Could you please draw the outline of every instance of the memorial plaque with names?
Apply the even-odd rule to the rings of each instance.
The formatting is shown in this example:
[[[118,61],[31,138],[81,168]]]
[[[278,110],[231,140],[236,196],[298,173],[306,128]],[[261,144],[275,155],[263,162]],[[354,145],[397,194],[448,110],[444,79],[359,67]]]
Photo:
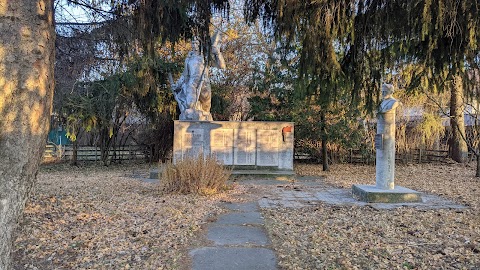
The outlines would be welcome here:
[[[278,166],[279,161],[278,158],[278,146],[279,136],[282,135],[280,130],[257,130],[257,166]]]
[[[258,169],[279,170],[293,170],[294,134],[294,123],[290,122],[277,122],[247,121],[243,122],[229,121],[174,121],[173,156],[173,162],[175,163],[190,157],[194,158],[198,156],[207,155],[214,157],[220,162],[228,166],[233,165],[235,170],[239,169],[250,170]],[[377,153],[382,153],[382,151],[377,151]]]
[[[234,165],[255,165],[255,159],[256,137],[255,130],[250,130],[234,129]]]
[[[234,129],[212,129],[211,132],[211,137],[210,141],[211,149],[211,154],[215,156],[222,164],[227,165],[233,165],[233,151]]]
[[[383,134],[376,134],[375,137],[375,149],[382,150],[383,150]]]
[[[183,157],[196,157],[204,152],[204,130],[202,129],[188,129],[183,135]]]

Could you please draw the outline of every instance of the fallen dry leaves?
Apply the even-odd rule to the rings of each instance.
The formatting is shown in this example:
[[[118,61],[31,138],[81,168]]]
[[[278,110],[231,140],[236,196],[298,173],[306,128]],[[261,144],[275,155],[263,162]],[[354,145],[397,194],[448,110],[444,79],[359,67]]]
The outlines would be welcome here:
[[[268,231],[279,260],[279,265],[284,269],[480,269],[480,179],[473,177],[474,173],[472,168],[461,165],[407,165],[397,167],[396,176],[397,184],[421,191],[442,196],[470,206],[467,210],[444,209],[440,210],[421,210],[405,207],[394,210],[378,210],[371,207],[323,205],[298,209],[287,208],[263,209]],[[375,167],[369,166],[337,165],[332,167],[330,172],[321,172],[321,166],[303,164],[296,167],[297,172],[302,174],[323,176],[326,183],[338,187],[350,188],[352,184],[374,184]]]
[[[189,269],[188,250],[201,236],[203,225],[216,220],[216,216],[226,210],[219,206],[219,201],[227,201],[257,199],[269,192],[274,192],[275,188],[253,184],[239,185],[233,191],[213,197],[202,197],[187,195],[160,195],[154,184],[145,183],[130,177],[134,170],[146,170],[145,164],[119,168],[91,167],[77,168],[58,166],[40,173],[36,189],[26,209],[22,227],[15,245],[15,269]],[[312,207],[263,209],[267,229],[281,269],[480,269],[480,180],[474,177],[474,168],[461,165],[406,165],[397,167],[396,174],[397,184],[420,191],[438,195],[469,206],[466,210],[445,209],[439,210],[422,210],[406,207],[390,210],[379,210],[369,207],[328,205],[321,203]],[[352,184],[374,184],[374,166],[334,165],[329,172],[321,172],[321,165],[298,164],[295,168],[299,174],[321,176],[322,181],[330,186],[350,188]]]
[[[227,195],[208,197],[177,195],[160,195],[156,184],[146,183],[130,177],[133,171],[144,165],[113,167],[92,166],[80,168],[59,165],[50,169],[42,169],[39,175],[35,191],[27,205],[21,227],[15,245],[15,269],[185,269],[188,264],[188,248],[204,224],[223,211],[217,202]]]

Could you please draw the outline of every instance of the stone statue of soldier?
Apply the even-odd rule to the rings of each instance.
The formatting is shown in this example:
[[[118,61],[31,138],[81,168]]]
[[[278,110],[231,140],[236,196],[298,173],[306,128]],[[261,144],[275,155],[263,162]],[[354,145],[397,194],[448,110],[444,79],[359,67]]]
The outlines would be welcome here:
[[[209,68],[202,53],[198,40],[194,39],[192,42],[192,47],[185,60],[185,64],[184,71],[179,79],[175,84],[169,73],[169,78],[175,98],[179,106],[181,113],[179,117],[180,120],[190,120],[213,121],[210,111],[211,105],[211,89],[209,77]],[[213,64],[219,68],[225,68],[225,62],[219,48],[220,32],[217,31],[212,38],[212,45],[211,50],[213,57]]]

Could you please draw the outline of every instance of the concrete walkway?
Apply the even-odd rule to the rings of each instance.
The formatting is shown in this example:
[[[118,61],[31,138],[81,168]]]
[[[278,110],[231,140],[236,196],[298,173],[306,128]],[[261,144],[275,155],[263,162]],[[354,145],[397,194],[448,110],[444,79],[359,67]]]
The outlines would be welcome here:
[[[193,263],[193,270],[264,270],[277,269],[277,264],[275,254],[270,248],[270,241],[264,229],[264,221],[259,210],[257,202],[239,204],[226,204],[226,207],[230,209],[230,213],[220,216],[218,220],[210,225],[208,229],[207,237],[213,244],[209,246],[195,249],[190,252]]]

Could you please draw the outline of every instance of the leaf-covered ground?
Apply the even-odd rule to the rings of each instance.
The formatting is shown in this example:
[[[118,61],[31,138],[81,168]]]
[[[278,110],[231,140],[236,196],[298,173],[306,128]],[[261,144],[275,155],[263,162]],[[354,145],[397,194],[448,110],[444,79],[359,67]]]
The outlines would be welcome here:
[[[91,166],[79,168],[62,165],[41,168],[36,187],[27,206],[15,246],[15,269],[189,269],[188,249],[202,245],[205,225],[213,221],[223,210],[220,202],[258,199],[268,192],[275,192],[275,188],[253,184],[237,185],[234,190],[214,197],[206,197],[160,194],[155,184],[145,183],[131,177],[137,171],[149,171],[145,165],[135,165],[116,167]],[[474,177],[473,168],[457,165],[407,165],[397,166],[396,183],[419,191],[435,194],[469,206],[467,210],[421,210],[405,207],[394,210],[377,210],[371,207],[341,206],[322,204],[304,208],[280,208],[263,210],[267,226],[281,269],[480,269],[480,179]],[[320,180],[331,186],[349,188],[355,183],[374,184],[374,166],[334,165],[328,173],[321,172],[321,165],[299,165],[295,167],[299,174],[319,176]]]
[[[420,210],[406,207],[395,210],[377,210],[372,207],[319,205],[302,209],[280,208],[264,210],[268,230],[279,259],[279,265],[284,269],[480,269],[480,179],[473,177],[474,169],[460,165],[407,165],[397,166],[396,177],[396,184],[420,191],[439,195],[470,206],[468,210]],[[374,184],[375,167],[369,166],[337,165],[332,167],[330,172],[322,172],[319,165],[298,165],[296,169],[298,173],[305,175],[316,175],[325,177],[324,181],[332,186],[350,188],[352,184]]]
[[[223,211],[217,202],[226,199],[226,194],[208,198],[195,196],[173,195],[160,195],[155,184],[145,183],[130,176],[143,166],[144,171],[149,170],[143,165],[109,167],[93,166],[77,168],[66,165],[57,165],[51,169],[41,168],[35,190],[27,206],[15,246],[15,269],[185,269],[188,264],[188,249],[204,225]]]

